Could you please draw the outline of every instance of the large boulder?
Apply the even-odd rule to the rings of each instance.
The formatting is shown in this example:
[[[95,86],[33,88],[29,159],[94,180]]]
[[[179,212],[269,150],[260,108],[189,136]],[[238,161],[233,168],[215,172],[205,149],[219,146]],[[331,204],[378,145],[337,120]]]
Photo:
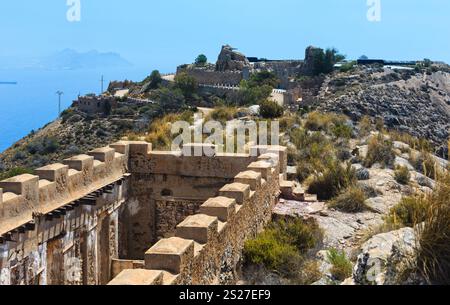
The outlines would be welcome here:
[[[361,252],[358,256],[357,261],[353,273],[353,279],[356,284],[365,285],[391,285],[404,283],[405,280],[398,277],[411,267],[414,261],[414,250],[416,246],[416,236],[413,228],[403,228],[399,230],[381,234],[375,236],[362,245]]]

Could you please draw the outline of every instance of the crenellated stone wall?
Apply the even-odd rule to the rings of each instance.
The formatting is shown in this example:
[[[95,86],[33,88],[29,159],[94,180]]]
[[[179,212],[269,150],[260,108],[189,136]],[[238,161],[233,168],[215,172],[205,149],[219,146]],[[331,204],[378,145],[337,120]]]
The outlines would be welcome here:
[[[190,156],[189,152],[199,145],[185,145],[181,152],[153,152],[150,144],[145,142],[123,141],[65,160],[60,164],[54,164],[37,169],[34,175],[21,175],[0,182],[0,284],[50,284],[91,285],[112,283],[149,284],[185,284],[231,283],[235,281],[235,272],[245,240],[255,235],[270,218],[272,207],[276,203],[280,188],[280,179],[284,179],[286,171],[286,148],[279,146],[254,146],[249,154],[221,154]]]
[[[109,283],[113,285],[126,285],[142,284],[142,277],[150,271],[154,281],[145,284],[231,284],[236,282],[236,268],[240,260],[244,242],[258,233],[271,218],[272,209],[277,202],[280,190],[280,181],[286,173],[286,148],[279,146],[255,146],[252,150],[257,157],[233,155],[210,157],[198,157],[201,162],[192,162],[191,157],[178,156],[178,165],[166,169],[166,173],[185,174],[192,174],[190,166],[197,164],[197,175],[214,177],[221,176],[231,180],[218,189],[215,196],[205,199],[199,208],[185,209],[191,214],[178,223],[170,236],[159,240],[144,253],[145,268],[125,269]],[[217,162],[216,158],[223,158],[221,172],[208,165],[212,162]],[[147,157],[139,156],[136,164],[151,164],[151,153]],[[174,206],[178,208],[186,206],[183,202],[178,202]],[[178,218],[171,216],[172,224]],[[149,169],[154,171],[156,167],[149,166]],[[146,167],[139,166],[141,172]],[[248,162],[242,162],[243,157]]]

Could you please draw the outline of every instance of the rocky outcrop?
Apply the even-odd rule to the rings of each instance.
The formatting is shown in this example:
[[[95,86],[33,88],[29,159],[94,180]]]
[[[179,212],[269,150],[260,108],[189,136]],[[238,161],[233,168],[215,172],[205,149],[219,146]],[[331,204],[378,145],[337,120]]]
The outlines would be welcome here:
[[[436,145],[436,152],[444,157],[448,157],[447,141],[449,137],[450,125],[450,73],[438,72],[428,75],[416,74],[412,71],[393,71],[387,68],[377,72],[361,68],[351,74],[337,73],[329,76],[319,95],[320,97],[319,110],[344,113],[354,120],[359,120],[362,116],[367,115],[373,118],[383,118],[385,124],[388,128],[408,133],[416,137],[428,139]]]
[[[218,58],[216,65],[216,71],[241,71],[245,68],[251,66],[246,56],[236,51],[229,45],[223,46]]]
[[[413,228],[403,228],[399,230],[377,235],[373,237],[368,241],[362,245],[360,254],[358,255],[357,262],[354,268],[353,277],[354,284],[369,285],[375,284],[378,285],[386,285],[403,284],[406,282],[416,281],[411,279],[408,270],[411,270],[414,259],[414,250],[416,246],[416,236]]]

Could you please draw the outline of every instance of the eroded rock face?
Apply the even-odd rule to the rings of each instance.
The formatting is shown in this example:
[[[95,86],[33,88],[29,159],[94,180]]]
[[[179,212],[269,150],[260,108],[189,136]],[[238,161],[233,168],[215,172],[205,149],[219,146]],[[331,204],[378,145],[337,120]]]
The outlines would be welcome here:
[[[216,71],[241,71],[245,68],[251,66],[246,56],[236,51],[229,45],[223,46],[218,58],[216,65]]]
[[[400,284],[405,280],[400,277],[411,265],[414,255],[414,251],[416,244],[416,236],[413,228],[403,228],[399,230],[377,235],[373,237],[361,246],[362,251],[358,256],[353,273],[353,279],[356,284],[367,285],[387,285]]]

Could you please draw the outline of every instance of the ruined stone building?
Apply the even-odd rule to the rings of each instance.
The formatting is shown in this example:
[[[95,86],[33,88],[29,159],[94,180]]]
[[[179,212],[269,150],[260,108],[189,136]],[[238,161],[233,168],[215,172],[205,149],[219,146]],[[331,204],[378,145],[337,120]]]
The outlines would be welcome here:
[[[292,185],[284,181],[286,170],[286,148],[279,146],[253,146],[249,154],[220,154],[192,156],[193,145],[185,144],[182,151],[172,152],[153,151],[149,142],[126,142],[117,143],[66,160],[60,164],[54,164],[37,169],[34,175],[27,174],[0,181],[0,285],[37,284],[96,285],[101,284],[191,284],[235,283],[237,266],[240,260],[244,242],[258,233],[270,219],[273,206],[277,203],[280,192],[292,191]]]

